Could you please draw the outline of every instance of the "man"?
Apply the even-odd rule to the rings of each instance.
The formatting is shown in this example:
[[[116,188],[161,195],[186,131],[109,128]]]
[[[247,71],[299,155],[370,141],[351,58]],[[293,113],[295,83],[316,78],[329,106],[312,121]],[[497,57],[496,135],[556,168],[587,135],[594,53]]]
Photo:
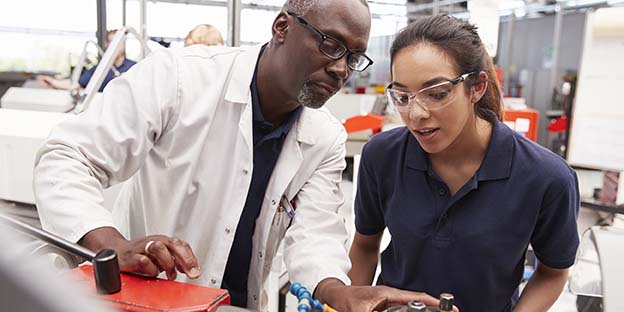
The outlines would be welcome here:
[[[184,42],[184,46],[187,46],[195,44],[202,44],[206,45],[211,46],[215,45],[220,46],[224,45],[224,41],[219,30],[215,27],[211,25],[207,24],[200,24],[191,30],[187,35]]]
[[[109,70],[102,84],[99,89],[99,92],[102,92],[109,82],[128,70],[137,63],[126,58],[125,43],[118,53],[113,64],[115,71]],[[43,75],[39,75],[35,78],[42,84],[57,89],[69,89],[71,86],[71,81],[68,79],[56,79],[52,77]],[[97,65],[87,70],[82,72],[78,82],[81,87],[85,88],[93,75],[97,67]],[[118,30],[111,30],[107,32],[104,48],[106,50],[113,39],[117,31]]]
[[[314,291],[316,297],[342,311],[367,311],[420,298],[436,305],[434,298],[417,293],[403,292],[384,287],[346,287],[350,265],[344,242],[347,238],[346,227],[336,211],[343,201],[339,186],[344,163],[346,134],[340,123],[320,106],[339,90],[354,70],[364,70],[373,62],[365,55],[371,22],[367,3],[362,0],[289,0],[272,24],[272,39],[266,46],[247,49],[196,46],[156,52],[108,87],[100,103],[55,129],[40,152],[34,181],[38,206],[44,227],[95,251],[110,247],[118,252],[121,270],[155,276],[164,270],[169,280],[177,277],[176,269],[186,275],[178,280],[229,289],[234,305],[264,310],[267,298],[261,294],[279,243],[284,238],[284,258],[290,279]],[[102,188],[128,180],[112,213],[102,207]],[[128,223],[127,240],[120,232],[123,223]],[[293,210],[285,202],[293,202]]]

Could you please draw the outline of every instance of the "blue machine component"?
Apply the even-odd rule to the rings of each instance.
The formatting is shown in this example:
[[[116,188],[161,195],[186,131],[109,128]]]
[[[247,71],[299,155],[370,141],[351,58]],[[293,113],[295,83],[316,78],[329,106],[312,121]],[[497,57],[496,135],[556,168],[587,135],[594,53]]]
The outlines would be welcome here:
[[[314,300],[311,293],[302,285],[298,283],[293,283],[290,287],[290,293],[297,297],[299,304],[297,310],[299,312],[325,312],[325,306],[318,300]]]

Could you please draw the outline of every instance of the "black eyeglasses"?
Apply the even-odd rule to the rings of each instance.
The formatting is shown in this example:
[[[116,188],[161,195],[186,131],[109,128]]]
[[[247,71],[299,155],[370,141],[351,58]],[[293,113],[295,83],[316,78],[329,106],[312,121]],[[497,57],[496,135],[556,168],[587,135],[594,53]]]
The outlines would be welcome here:
[[[340,41],[324,33],[301,17],[291,12],[285,12],[289,15],[293,16],[296,21],[306,28],[318,34],[321,38],[319,45],[319,49],[323,54],[332,59],[337,60],[347,55],[347,65],[352,70],[361,72],[364,71],[373,64],[373,61],[363,53],[350,50]]]

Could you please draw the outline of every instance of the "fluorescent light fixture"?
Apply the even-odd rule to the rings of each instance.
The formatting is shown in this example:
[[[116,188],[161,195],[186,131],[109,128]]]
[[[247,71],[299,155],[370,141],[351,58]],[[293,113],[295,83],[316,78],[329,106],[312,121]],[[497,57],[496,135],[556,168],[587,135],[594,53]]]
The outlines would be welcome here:
[[[513,11],[513,12],[516,17],[516,18],[520,18],[524,17],[527,13],[527,11],[523,8],[519,8]]]
[[[597,4],[606,3],[606,1],[604,0],[572,0],[565,3],[566,7],[576,7],[589,6]]]
[[[500,2],[499,6],[499,10],[503,11],[504,10],[511,10],[525,7],[526,5],[524,1],[520,0],[504,0]]]

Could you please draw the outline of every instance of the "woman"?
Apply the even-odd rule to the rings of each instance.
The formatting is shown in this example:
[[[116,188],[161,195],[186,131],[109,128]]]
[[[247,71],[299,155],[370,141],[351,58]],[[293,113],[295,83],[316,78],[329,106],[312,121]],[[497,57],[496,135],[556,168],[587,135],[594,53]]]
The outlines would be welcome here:
[[[376,135],[363,149],[355,207],[357,231],[350,254],[353,265],[350,275],[353,285],[371,285],[376,269],[383,230],[387,227],[392,237],[391,243],[381,256],[381,271],[377,284],[428,293],[434,296],[446,291],[455,295],[455,302],[460,311],[510,311],[513,306],[512,299],[523,275],[525,253],[530,243],[540,263],[515,306],[515,311],[546,311],[558,297],[565,283],[569,267],[573,264],[578,243],[576,223],[579,201],[576,175],[563,159],[516,133],[502,123],[501,96],[492,63],[474,27],[453,17],[438,15],[417,20],[399,33],[391,48],[391,83],[387,89],[388,99],[399,111],[406,126]]]

